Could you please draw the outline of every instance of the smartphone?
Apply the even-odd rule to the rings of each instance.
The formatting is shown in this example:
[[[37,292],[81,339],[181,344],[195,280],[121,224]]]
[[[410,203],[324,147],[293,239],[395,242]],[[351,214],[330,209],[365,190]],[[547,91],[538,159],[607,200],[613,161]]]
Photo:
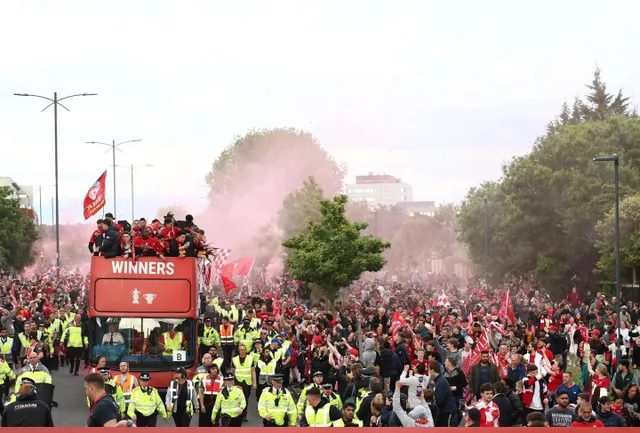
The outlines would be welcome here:
[[[420,397],[423,393],[423,387],[420,385],[416,387],[416,392],[418,397]]]

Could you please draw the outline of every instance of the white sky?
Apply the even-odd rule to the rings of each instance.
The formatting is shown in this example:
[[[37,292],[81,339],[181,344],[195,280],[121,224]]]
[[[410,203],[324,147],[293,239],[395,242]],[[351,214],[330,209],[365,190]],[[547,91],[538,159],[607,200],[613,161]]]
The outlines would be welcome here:
[[[154,168],[141,169],[136,179],[136,215],[154,216],[158,207],[176,202],[192,207],[205,207],[204,177],[218,153],[238,135],[252,128],[289,126],[311,131],[337,159],[349,165],[348,181],[369,171],[392,174],[414,185],[415,200],[460,201],[470,186],[500,176],[500,163],[526,152],[563,103],[583,93],[597,63],[612,91],[621,86],[630,97],[640,94],[638,53],[640,2],[576,0],[524,2],[502,1],[409,1],[356,0],[219,2],[211,1],[112,0],[107,2],[33,1],[0,3],[0,38],[3,42],[0,69],[0,175],[10,176],[20,184],[43,185],[44,202],[53,195],[53,111],[40,112],[46,101],[12,96],[15,91],[49,96],[93,92],[99,96],[70,99],[67,105],[71,112],[59,110],[61,222],[81,221],[81,201],[90,185],[112,161],[106,147],[83,142],[140,139],[144,141],[125,145],[117,156],[117,164],[154,164]],[[118,212],[130,216],[130,185],[127,170],[118,169]],[[44,223],[50,222],[50,204],[43,204]],[[108,173],[108,201],[112,196],[112,174]]]

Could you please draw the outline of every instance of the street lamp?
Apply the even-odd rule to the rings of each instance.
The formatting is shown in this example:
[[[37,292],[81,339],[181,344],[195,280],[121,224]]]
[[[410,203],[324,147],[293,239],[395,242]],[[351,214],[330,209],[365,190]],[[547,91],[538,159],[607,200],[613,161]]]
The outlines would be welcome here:
[[[134,197],[134,173],[136,169],[146,167],[154,167],[154,165],[149,164],[145,164],[134,167],[132,163],[130,167],[118,165],[116,166],[119,167],[124,168],[130,170],[131,182],[131,204],[132,208],[131,210],[132,218],[131,222],[135,221],[134,202],[135,202]],[[115,180],[115,175],[114,178]]]
[[[616,288],[617,326],[616,351],[616,359],[619,363],[622,356],[620,343],[621,341],[621,322],[620,318],[621,310],[620,287],[620,242],[619,211],[619,154],[613,154],[613,155],[602,157],[598,157],[593,159],[594,162],[613,162],[614,166],[614,190],[615,212],[615,261],[616,283]]]
[[[96,93],[86,93],[70,95],[60,98],[57,97],[57,92],[54,92],[53,99],[44,96],[21,93],[14,93],[15,96],[34,97],[44,99],[51,103],[41,110],[42,113],[51,106],[53,106],[54,112],[54,141],[55,163],[55,184],[56,212],[55,224],[56,228],[56,265],[58,269],[60,265],[60,252],[59,219],[58,196],[59,192],[58,185],[58,136],[57,113],[57,107],[59,106],[70,112],[68,108],[60,103],[63,100],[81,96],[96,96]]]
[[[140,139],[130,140],[121,142],[116,144],[114,139],[111,144],[102,142],[98,142],[94,141],[84,142],[87,144],[99,144],[107,146],[111,148],[112,156],[113,178],[114,207],[113,212],[114,218],[117,218],[117,210],[116,187],[116,166],[115,151],[117,150],[124,153],[119,147],[120,146],[129,143],[138,142],[143,141]]]

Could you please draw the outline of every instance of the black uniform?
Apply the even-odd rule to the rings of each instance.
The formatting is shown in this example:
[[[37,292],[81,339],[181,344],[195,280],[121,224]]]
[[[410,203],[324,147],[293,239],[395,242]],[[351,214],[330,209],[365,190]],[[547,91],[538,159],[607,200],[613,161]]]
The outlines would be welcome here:
[[[19,395],[15,402],[6,406],[2,417],[1,426],[4,427],[54,427],[51,411],[46,403],[37,399],[35,393]]]

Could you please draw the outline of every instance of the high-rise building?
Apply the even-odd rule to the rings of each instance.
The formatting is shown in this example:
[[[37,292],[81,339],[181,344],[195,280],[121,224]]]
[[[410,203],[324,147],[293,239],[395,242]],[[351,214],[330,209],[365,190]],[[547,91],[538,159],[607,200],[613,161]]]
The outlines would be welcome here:
[[[346,184],[346,193],[351,201],[363,201],[372,206],[392,206],[400,203],[413,201],[413,187],[409,184],[391,175],[375,175],[370,173],[366,176],[356,176],[356,180],[355,184]]]
[[[34,210],[34,190],[33,186],[27,185],[20,185],[10,177],[4,177],[0,176],[0,187],[8,187],[11,192],[11,197],[19,200],[20,207],[23,211],[24,215],[29,217],[35,220],[37,217]]]

